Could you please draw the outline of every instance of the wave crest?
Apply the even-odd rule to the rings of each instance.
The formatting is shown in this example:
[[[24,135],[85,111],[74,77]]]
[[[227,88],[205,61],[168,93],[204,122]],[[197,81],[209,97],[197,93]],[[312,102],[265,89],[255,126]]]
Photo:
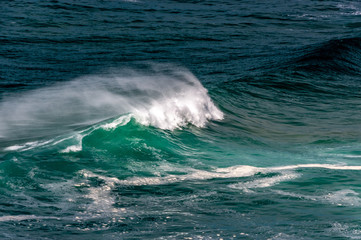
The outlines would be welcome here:
[[[0,136],[9,139],[31,138],[35,136],[40,137],[95,124],[114,117],[128,114],[140,124],[171,130],[191,124],[201,128],[210,120],[219,120],[223,118],[223,114],[214,104],[208,95],[207,91],[193,74],[186,69],[168,65],[153,65],[143,70],[125,69],[106,74],[81,77],[67,83],[32,91],[24,95],[10,97],[0,103]],[[118,125],[117,121],[103,127],[110,128]]]

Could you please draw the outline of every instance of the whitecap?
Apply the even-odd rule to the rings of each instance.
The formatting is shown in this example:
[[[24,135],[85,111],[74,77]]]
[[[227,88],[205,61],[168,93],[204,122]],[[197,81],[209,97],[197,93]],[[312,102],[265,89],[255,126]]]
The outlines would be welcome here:
[[[112,129],[127,122],[130,116],[134,117],[138,123],[163,129],[171,130],[192,124],[198,127],[204,127],[209,120],[223,120],[223,114],[215,105],[209,96],[207,90],[193,74],[186,69],[171,65],[152,64],[145,70],[140,71],[129,69],[118,70],[108,74],[84,76],[65,83],[60,83],[53,86],[34,90],[18,96],[15,94],[4,99],[0,104],[0,136],[12,140],[42,136],[57,135],[62,132],[99,123],[107,119],[122,116],[116,120],[103,126],[104,129]],[[127,117],[122,117],[126,114],[132,114]]]
[[[218,109],[209,96],[207,90],[193,74],[186,69],[169,65],[158,65],[154,64],[146,71],[139,71],[127,69],[120,70],[110,74],[86,76],[67,82],[44,88],[31,91],[20,96],[13,96],[5,98],[0,104],[0,135],[10,141],[16,141],[20,139],[30,139],[42,136],[57,136],[51,140],[17,144],[5,148],[6,151],[25,151],[36,147],[63,142],[59,137],[70,138],[65,133],[73,132],[76,144],[71,144],[60,152],[67,152],[82,151],[81,140],[84,136],[99,128],[109,131],[128,124],[131,119],[142,125],[168,130],[179,129],[191,125],[198,127],[205,127],[208,122],[214,120],[223,120],[224,114]],[[86,130],[78,131],[79,128],[86,128]]]

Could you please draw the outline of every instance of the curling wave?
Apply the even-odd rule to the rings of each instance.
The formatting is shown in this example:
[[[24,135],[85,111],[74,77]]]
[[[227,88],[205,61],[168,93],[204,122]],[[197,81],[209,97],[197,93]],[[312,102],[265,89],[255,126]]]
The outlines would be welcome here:
[[[214,104],[209,96],[207,91],[193,74],[186,69],[168,65],[153,65],[146,70],[140,71],[128,69],[102,75],[97,75],[82,77],[67,83],[32,91],[25,95],[9,97],[0,103],[0,137],[13,140],[22,139],[29,139],[54,134],[63,133],[68,130],[72,131],[80,127],[90,126],[118,116],[122,117],[104,125],[103,129],[111,129],[124,122],[129,118],[133,118],[142,125],[151,126],[162,129],[173,130],[191,124],[198,127],[204,127],[209,120],[219,120],[223,119],[223,114]],[[123,115],[127,115],[125,120]]]

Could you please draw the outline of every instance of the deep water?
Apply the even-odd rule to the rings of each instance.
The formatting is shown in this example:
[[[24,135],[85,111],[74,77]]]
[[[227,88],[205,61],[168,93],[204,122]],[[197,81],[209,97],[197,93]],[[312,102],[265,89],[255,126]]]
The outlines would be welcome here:
[[[83,0],[79,1],[56,0],[46,1],[15,0],[0,2],[0,239],[361,239],[361,4],[357,1],[238,1],[234,0],[216,1]]]

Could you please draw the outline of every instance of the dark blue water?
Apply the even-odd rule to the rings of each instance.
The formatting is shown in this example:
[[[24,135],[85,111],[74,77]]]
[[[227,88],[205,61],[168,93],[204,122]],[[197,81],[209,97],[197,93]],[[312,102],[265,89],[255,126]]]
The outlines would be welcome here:
[[[123,1],[50,1],[46,2],[17,0],[0,2],[0,239],[357,239],[361,238],[361,121],[361,3],[354,1],[151,1],[145,0]]]

